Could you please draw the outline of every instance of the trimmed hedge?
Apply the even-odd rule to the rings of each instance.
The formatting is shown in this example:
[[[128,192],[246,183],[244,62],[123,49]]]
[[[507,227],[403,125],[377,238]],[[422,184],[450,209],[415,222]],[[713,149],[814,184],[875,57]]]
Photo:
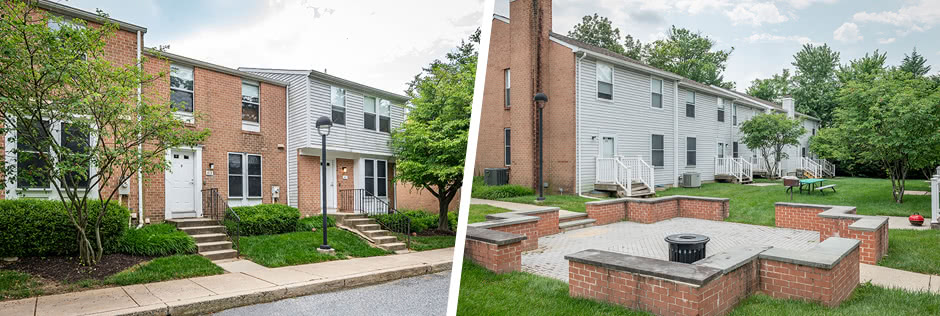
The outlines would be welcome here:
[[[489,186],[484,184],[482,177],[474,177],[474,183],[472,188],[471,197],[476,198],[495,200],[535,194],[534,190],[531,188],[511,184],[495,186]]]
[[[240,225],[240,233],[242,236],[263,235],[268,235],[292,232],[297,230],[300,217],[300,213],[297,208],[281,204],[259,204],[261,205],[236,207],[232,208],[238,215],[241,220]],[[227,230],[235,232],[235,222],[226,219],[225,224]]]
[[[411,219],[411,231],[420,234],[428,230],[436,230],[438,226],[439,215],[417,210],[412,210],[408,211],[400,211],[396,213],[379,215],[374,216],[375,220],[387,226],[397,226],[393,223],[400,221],[402,216],[405,216]],[[453,212],[449,212],[448,215],[449,226],[452,231],[456,231],[457,223],[457,213]]]
[[[318,215],[316,216],[312,216],[300,219],[298,222],[297,231],[311,231],[314,227],[318,230],[322,229],[323,223],[322,215]],[[328,227],[335,227],[335,220],[331,217],[327,215],[327,221]]]
[[[0,257],[27,256],[49,256],[78,254],[78,250],[76,237],[77,231],[60,201],[20,199],[14,200],[0,200]],[[112,249],[119,238],[124,235],[129,222],[130,210],[112,201],[109,206],[100,226],[101,237],[104,249]],[[101,201],[94,200],[88,202],[88,207],[92,209],[101,208]],[[94,234],[93,225],[89,224],[88,236],[94,243]]]
[[[194,239],[184,232],[177,229],[174,225],[164,223],[160,224],[148,225],[138,229],[129,229],[119,240],[114,250],[116,252],[133,255],[156,256],[165,256],[179,254],[190,254],[196,252],[197,247]]]

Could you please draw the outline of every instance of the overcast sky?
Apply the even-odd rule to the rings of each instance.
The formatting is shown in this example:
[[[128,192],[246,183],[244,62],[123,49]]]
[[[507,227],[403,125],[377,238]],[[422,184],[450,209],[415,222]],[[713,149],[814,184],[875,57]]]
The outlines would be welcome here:
[[[98,7],[116,19],[146,27],[145,46],[170,45],[169,52],[230,67],[256,67],[327,70],[329,74],[397,93],[403,93],[407,82],[425,66],[455,47],[461,39],[467,38],[481,23],[483,0],[438,0],[402,1],[294,0],[206,0],[194,1],[172,0],[56,0],[63,4],[94,12]]]
[[[916,46],[919,53],[925,56],[932,67],[931,74],[940,73],[940,0],[916,0],[894,1],[856,0],[683,0],[661,1],[621,0],[553,0],[553,31],[565,34],[586,15],[598,13],[611,19],[622,35],[631,34],[645,43],[663,37],[671,24],[701,32],[716,40],[718,49],[734,48],[725,73],[726,80],[736,81],[738,91],[744,91],[753,79],[768,77],[784,68],[792,68],[793,55],[800,50],[803,43],[826,43],[841,53],[841,62],[846,63],[876,49],[887,52],[888,63],[895,65]],[[495,13],[508,14],[509,0],[496,0]]]

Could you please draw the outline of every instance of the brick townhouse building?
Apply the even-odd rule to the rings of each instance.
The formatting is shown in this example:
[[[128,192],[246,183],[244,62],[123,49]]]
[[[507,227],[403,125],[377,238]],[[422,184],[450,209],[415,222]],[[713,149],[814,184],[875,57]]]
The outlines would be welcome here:
[[[316,133],[314,123],[320,112],[288,112],[288,104],[296,104],[308,88],[286,78],[238,70],[178,55],[147,48],[144,43],[145,27],[110,18],[120,29],[106,41],[105,58],[118,65],[134,65],[140,57],[147,57],[142,69],[153,74],[165,72],[166,76],[142,89],[142,94],[155,102],[173,101],[177,110],[175,115],[191,128],[210,130],[211,134],[203,143],[191,148],[174,148],[165,154],[171,166],[161,174],[144,174],[142,182],[135,176],[120,189],[120,200],[137,214],[141,214],[152,222],[202,215],[203,189],[218,189],[230,206],[278,203],[299,207],[304,214],[309,215],[320,211],[319,150],[313,150],[309,142]],[[379,151],[381,155],[362,158],[338,155],[335,161],[330,161],[329,182],[339,188],[362,188],[372,183],[371,193],[384,192],[383,200],[403,208],[416,208],[437,203],[430,194],[407,189],[407,184],[393,184],[394,160],[384,138],[341,131],[338,127],[328,139],[338,146],[340,140],[355,144],[359,139],[371,141],[364,148]],[[350,90],[350,102],[362,102],[353,91],[371,91],[376,98],[372,113],[378,130],[382,131],[399,126],[404,117],[405,97],[323,74]],[[3,194],[3,198],[58,198],[49,183],[19,184],[11,180]],[[95,28],[99,15],[49,1],[37,1],[37,6],[42,10],[67,20],[81,19]],[[15,135],[6,135],[6,148],[16,148]],[[330,205],[334,207],[340,193],[331,190]],[[350,117],[347,121],[362,124],[363,117]],[[17,158],[8,151],[7,163],[15,163]],[[299,140],[297,132],[310,134]],[[358,113],[362,113],[362,105],[357,105]],[[401,198],[395,199],[400,190]],[[364,167],[371,162],[372,168]]]
[[[551,0],[515,0],[510,2],[510,16],[493,15],[475,168],[475,174],[480,175],[488,168],[505,168],[509,170],[509,183],[538,187],[537,104],[532,97],[540,91],[549,97],[543,108],[544,184],[547,193],[578,194],[594,190],[619,191],[632,196],[645,196],[657,187],[677,186],[682,176],[691,172],[698,173],[703,181],[722,179],[744,182],[767,169],[756,153],[740,143],[739,123],[761,113],[783,113],[802,120],[807,132],[800,140],[800,146],[786,149],[791,158],[782,163],[781,169],[788,173],[813,169],[821,177],[827,162],[813,158],[808,149],[809,139],[819,127],[819,120],[796,112],[792,98],[784,98],[781,105],[727,89],[701,84],[675,74],[553,32]]]

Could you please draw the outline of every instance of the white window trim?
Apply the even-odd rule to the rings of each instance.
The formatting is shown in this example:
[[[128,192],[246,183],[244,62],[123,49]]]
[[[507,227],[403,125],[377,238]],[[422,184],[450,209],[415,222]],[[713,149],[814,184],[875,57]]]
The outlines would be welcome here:
[[[658,134],[654,132],[650,132],[648,139],[648,152],[650,156],[649,164],[655,169],[663,169],[667,166],[666,159],[666,133]],[[653,147],[652,148],[653,140],[653,135],[657,135],[662,136],[663,142],[663,146],[662,150],[663,154],[663,166],[654,166]]]
[[[261,112],[262,110],[260,98],[261,96],[261,86],[259,82],[248,80],[242,79],[242,85],[246,84],[254,86],[258,88],[259,99],[259,103],[247,102],[249,103],[256,104],[258,108],[258,122],[255,122],[242,120],[242,130],[254,132],[260,132],[261,116]],[[242,100],[239,104],[241,106],[246,101]]]
[[[686,135],[685,146],[686,160],[685,164],[686,168],[695,168],[698,166],[697,163],[699,159],[698,158],[699,137],[691,135]],[[696,147],[697,148],[693,151],[695,152],[696,164],[690,165],[688,163],[688,154],[690,150],[689,151],[688,140],[690,138],[695,139]]]
[[[236,200],[242,203],[250,203],[252,201],[262,200],[264,195],[264,189],[263,180],[264,176],[263,165],[263,155],[259,154],[246,153],[242,152],[227,152],[226,157],[226,178],[225,180],[227,184],[232,175],[229,171],[228,160],[229,155],[240,155],[242,161],[243,169],[241,175],[243,180],[242,183],[242,196],[238,197],[230,196],[231,189],[227,189],[226,195],[229,201]],[[248,176],[247,156],[258,156],[261,160],[261,170],[260,174],[261,188],[261,196],[249,196],[248,187]],[[242,204],[247,205],[249,204]]]
[[[724,103],[724,99],[719,96],[717,98],[716,110],[715,115],[716,113],[716,121],[723,124],[727,122],[726,114],[726,104]],[[721,122],[717,120],[717,112],[720,112],[719,111],[723,113]]]
[[[665,95],[664,90],[665,81],[661,78],[650,75],[649,78],[649,87],[648,100],[647,105],[648,103],[649,108],[656,110],[664,110],[666,102],[664,97]],[[661,107],[657,108],[652,105],[652,94],[656,92],[653,91],[653,83],[654,79],[660,81],[660,91],[659,93],[661,97]]]
[[[388,174],[389,162],[383,159],[369,158],[363,158],[363,167],[362,171],[363,177],[363,188],[365,188],[365,181],[368,177],[365,171],[365,164],[371,160],[373,164],[373,174],[372,178],[374,179],[373,184],[372,192],[374,193],[374,197],[383,199],[387,199],[389,194],[390,188],[387,184],[389,173]],[[379,179],[377,166],[379,161],[385,162],[385,172],[386,176],[383,178],[386,182],[386,194],[382,196],[377,195],[378,191],[378,179]]]
[[[595,86],[595,90],[594,97],[597,101],[613,103],[615,96],[614,92],[615,82],[615,73],[616,75],[615,67],[611,64],[606,63],[597,61],[595,63],[595,81],[594,79]],[[609,67],[611,70],[611,99],[605,99],[599,97],[599,84],[600,80],[598,80],[598,69],[601,65]]]
[[[504,96],[504,108],[511,108],[511,69],[507,67],[504,71],[504,90],[503,88]]]
[[[363,103],[363,113],[373,114],[375,117],[374,119],[375,129],[368,129],[363,124],[363,129],[368,131],[375,132],[379,132],[379,120],[378,115],[379,99],[380,98],[368,95],[364,95],[362,105]],[[365,99],[372,98],[374,101],[375,110],[371,112],[367,111],[365,107]],[[363,120],[365,123],[365,117],[363,114]]]
[[[193,78],[193,90],[188,90],[179,88],[175,88],[170,85],[170,91],[175,90],[187,92],[192,93],[193,98],[192,105],[193,111],[191,112],[176,110],[174,114],[176,118],[181,120],[185,123],[194,124],[194,114],[196,109],[195,102],[195,66],[178,63],[173,62],[170,66],[176,65],[177,67],[188,68],[192,70]],[[172,76],[172,72],[168,75]]]
[[[739,126],[739,123],[737,119],[737,103],[736,103],[732,101],[732,113],[731,115],[732,125],[736,127]]]
[[[348,122],[349,115],[348,110],[348,98],[349,96],[348,89],[338,86],[330,85],[330,95],[328,103],[330,104],[329,112],[330,114],[330,118],[332,118],[333,107],[339,107],[343,108],[344,117],[344,121],[341,125],[333,121],[333,127],[342,126],[346,126]],[[333,92],[334,88],[341,89],[343,90],[343,102],[342,106],[333,104]]]
[[[391,101],[386,99],[376,98],[376,132],[384,134],[390,134],[392,130],[392,124],[391,117],[392,107],[395,106]],[[381,120],[383,117],[389,119],[389,131],[385,132],[386,131],[381,131]],[[388,115],[382,115],[380,110],[381,108],[381,102],[388,102]]]
[[[511,132],[511,128],[504,128],[503,138],[504,140],[504,162],[505,166],[511,166],[512,161],[511,152],[511,139],[512,135]],[[506,142],[506,138],[508,132],[510,138],[510,142],[508,143]],[[509,153],[506,152],[507,148],[509,151]]]
[[[50,179],[50,185],[46,188],[19,188],[16,180],[12,178],[7,178],[6,193],[7,199],[14,199],[22,197],[35,198],[58,199],[58,195],[53,188],[52,182],[59,180],[55,179]],[[11,166],[14,173],[18,172],[17,168],[18,158],[14,151],[17,147],[16,134],[16,129],[14,128],[6,133],[4,142],[6,150],[6,163]],[[61,142],[61,125],[68,122],[59,121],[53,122],[52,135],[55,142]],[[90,189],[92,192],[91,197],[97,198],[97,194],[99,185],[96,184],[84,189],[78,189],[79,193]],[[97,142],[95,135],[91,133],[89,135],[89,147],[93,148]],[[93,162],[89,167],[89,175],[93,174],[98,171]],[[55,160],[55,152],[51,153]],[[98,127],[92,126],[93,131]]]
[[[697,118],[698,116],[697,112],[698,108],[696,100],[697,100],[697,92],[693,90],[688,90],[686,91],[692,94],[692,99],[693,99],[691,103],[693,106],[693,117],[688,117],[686,109],[688,104],[690,104],[689,100],[688,99],[688,93],[686,93],[686,100],[685,105],[687,106],[683,108],[683,117],[687,119],[691,119],[693,120]]]

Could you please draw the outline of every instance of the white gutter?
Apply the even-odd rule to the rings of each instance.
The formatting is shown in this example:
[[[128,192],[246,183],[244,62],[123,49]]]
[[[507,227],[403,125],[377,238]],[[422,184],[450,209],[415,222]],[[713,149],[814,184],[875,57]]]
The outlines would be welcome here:
[[[138,168],[137,172],[138,188],[138,228],[142,227],[144,223],[143,194],[143,188],[142,183],[143,181],[141,168]],[[138,69],[142,72],[141,50],[142,45],[142,35],[140,31],[137,31],[137,59]],[[138,112],[141,105],[141,98],[142,90],[141,83],[138,83],[137,92],[137,100]],[[142,154],[142,144],[138,144],[138,160]],[[139,125],[141,120],[139,112],[138,113],[137,120]],[[138,142],[141,136],[139,133],[138,138]]]
[[[678,101],[679,89],[679,82],[677,79],[674,83],[674,175],[673,180],[674,182],[673,187],[679,187],[679,135],[678,133],[679,129],[678,125],[679,115]]]
[[[582,61],[588,54],[576,47],[571,48],[576,55],[579,51],[582,53],[581,57],[576,59],[576,76],[575,80],[576,88],[575,92],[576,108],[576,146],[577,148],[576,163],[577,172],[576,177],[576,186],[574,188],[580,197],[596,199],[596,198],[584,195],[580,187],[581,185],[582,172],[581,159],[581,151],[582,147],[581,142],[581,116],[580,103],[581,73],[581,65]]]

